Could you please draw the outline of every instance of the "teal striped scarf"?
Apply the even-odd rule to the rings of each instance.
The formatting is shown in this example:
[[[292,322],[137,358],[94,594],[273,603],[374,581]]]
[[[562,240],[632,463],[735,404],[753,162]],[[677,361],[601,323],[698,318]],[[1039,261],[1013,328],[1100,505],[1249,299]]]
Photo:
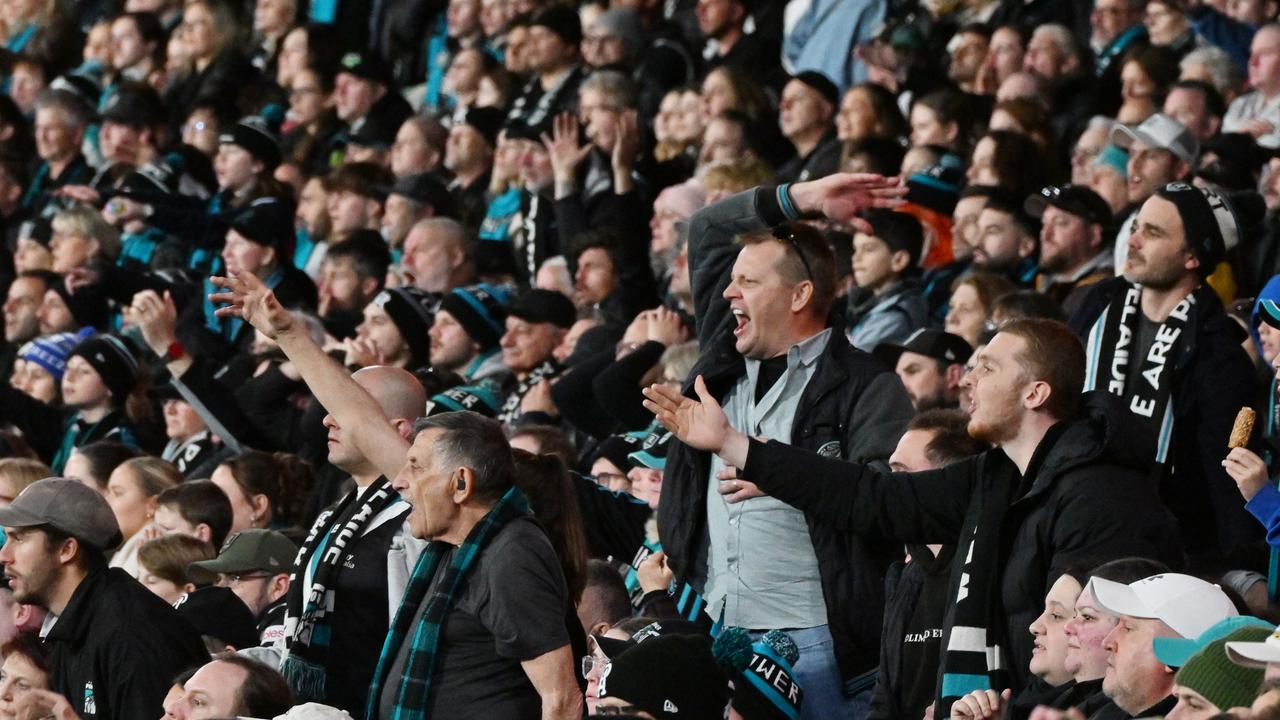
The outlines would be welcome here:
[[[388,680],[399,683],[394,711],[383,720],[404,720],[421,717],[429,697],[444,622],[468,576],[487,544],[511,521],[530,514],[527,497],[514,485],[477,524],[453,555],[442,579],[428,599],[427,593],[443,559],[451,546],[443,541],[432,541],[419,558],[382,650],[368,694],[366,717],[378,719],[381,696]],[[397,679],[387,677],[405,641],[410,642],[401,677]],[[423,601],[429,603],[417,626],[413,627],[418,608]]]

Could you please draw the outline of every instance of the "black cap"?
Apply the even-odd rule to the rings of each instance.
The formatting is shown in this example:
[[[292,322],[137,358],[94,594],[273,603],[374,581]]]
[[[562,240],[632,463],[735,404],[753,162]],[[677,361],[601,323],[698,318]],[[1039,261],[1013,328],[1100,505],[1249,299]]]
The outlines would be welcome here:
[[[388,123],[382,122],[371,116],[361,123],[358,128],[346,135],[347,145],[354,145],[379,150],[387,150],[393,145],[398,128],[391,127]]]
[[[1037,194],[1029,196],[1024,203],[1024,209],[1027,214],[1037,219],[1042,218],[1047,207],[1052,206],[1083,219],[1088,223],[1106,226],[1112,221],[1112,213],[1107,202],[1091,189],[1079,185],[1066,184],[1045,187]]]
[[[506,118],[506,114],[497,108],[487,107],[474,107],[467,110],[461,122],[474,128],[483,136],[490,146],[496,146],[498,135]]]
[[[392,77],[390,69],[384,61],[374,52],[364,51],[366,52],[349,52],[340,57],[338,72],[351,74],[359,78],[387,86],[392,86]]]
[[[582,30],[580,16],[576,10],[562,5],[553,5],[543,10],[533,17],[530,26],[541,26],[546,28],[556,35],[566,44],[576,47],[582,43]]]
[[[263,118],[256,116],[245,117],[219,136],[219,141],[223,144],[234,144],[244,149],[261,162],[269,170],[273,170],[282,160],[279,138]]]
[[[840,103],[839,91],[836,85],[823,73],[813,70],[806,70],[792,76],[792,80],[798,81],[811,88],[832,105],[838,107]]]
[[[508,316],[517,318],[533,323],[551,323],[566,329],[570,328],[576,320],[576,310],[571,300],[561,293],[556,291],[535,288],[527,291],[518,297],[507,310]]]
[[[255,201],[234,217],[230,228],[247,239],[260,245],[275,248],[283,261],[287,261],[292,255],[295,239],[294,214],[289,205],[275,198],[265,197]]]
[[[949,364],[964,364],[972,354],[972,348],[967,341],[956,335],[937,329],[922,328],[913,333],[904,343],[882,343],[874,349],[873,355],[891,368],[896,367],[899,357],[905,352],[916,353]]]
[[[149,86],[134,83],[124,87],[118,88],[108,97],[101,113],[102,120],[132,127],[152,127],[163,123],[167,115],[163,104],[157,92]]]
[[[398,178],[389,190],[389,194],[396,194],[418,203],[432,206],[434,217],[457,218],[457,210],[454,198],[442,181],[432,174],[424,173]]]

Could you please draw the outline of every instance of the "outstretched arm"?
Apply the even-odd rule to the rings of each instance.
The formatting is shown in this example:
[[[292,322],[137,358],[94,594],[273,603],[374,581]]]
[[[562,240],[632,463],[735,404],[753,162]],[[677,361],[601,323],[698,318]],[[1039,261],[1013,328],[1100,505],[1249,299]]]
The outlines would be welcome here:
[[[310,338],[306,331],[280,303],[273,293],[252,273],[232,272],[229,277],[212,277],[212,283],[224,291],[210,296],[214,302],[229,304],[217,310],[218,316],[238,316],[275,341],[294,364],[309,389],[334,418],[355,447],[385,476],[394,477],[404,466],[408,443],[388,420],[377,402]]]

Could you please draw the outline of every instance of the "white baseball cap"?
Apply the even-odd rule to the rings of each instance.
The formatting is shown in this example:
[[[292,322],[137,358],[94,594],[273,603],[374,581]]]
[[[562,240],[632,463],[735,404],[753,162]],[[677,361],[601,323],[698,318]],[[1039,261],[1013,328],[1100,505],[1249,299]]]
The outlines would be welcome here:
[[[1270,637],[1262,642],[1227,642],[1226,651],[1229,658],[1234,663],[1249,667],[1264,667],[1272,663],[1280,663],[1280,627],[1277,627]]]
[[[1238,615],[1235,606],[1219,586],[1189,575],[1174,573],[1165,573],[1152,576],[1127,585],[1095,577],[1090,579],[1088,586],[1093,596],[1101,607],[1112,614],[1149,619],[1159,619],[1184,638],[1196,638],[1223,619]]]
[[[1110,136],[1111,143],[1123,149],[1129,149],[1135,140],[1170,152],[1180,159],[1194,165],[1199,154],[1199,143],[1194,134],[1181,123],[1173,118],[1162,113],[1154,113],[1133,129],[1117,122],[1113,127]]]

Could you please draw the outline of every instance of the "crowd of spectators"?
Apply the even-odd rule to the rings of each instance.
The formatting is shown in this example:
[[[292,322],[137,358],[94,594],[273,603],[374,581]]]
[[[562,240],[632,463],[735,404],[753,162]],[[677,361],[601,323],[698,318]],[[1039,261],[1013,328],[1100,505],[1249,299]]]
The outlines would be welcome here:
[[[8,0],[0,4],[0,251],[4,330],[0,353],[0,719],[289,718],[560,720],[591,715],[676,720],[1277,718],[1280,707],[1280,1],[1255,0]]]

